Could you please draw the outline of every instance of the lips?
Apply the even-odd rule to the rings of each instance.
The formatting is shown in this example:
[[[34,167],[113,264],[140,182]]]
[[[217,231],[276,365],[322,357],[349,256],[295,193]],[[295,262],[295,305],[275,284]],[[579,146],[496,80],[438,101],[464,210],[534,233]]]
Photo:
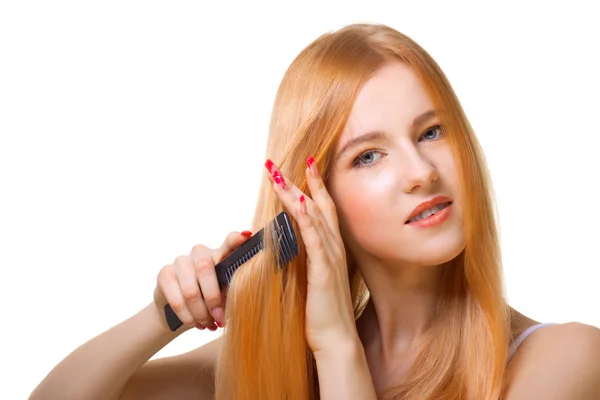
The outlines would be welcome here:
[[[409,223],[409,221],[421,213],[436,206],[440,204],[451,203],[451,198],[444,196],[437,196],[429,200],[424,202],[418,205],[411,213],[405,223]]]

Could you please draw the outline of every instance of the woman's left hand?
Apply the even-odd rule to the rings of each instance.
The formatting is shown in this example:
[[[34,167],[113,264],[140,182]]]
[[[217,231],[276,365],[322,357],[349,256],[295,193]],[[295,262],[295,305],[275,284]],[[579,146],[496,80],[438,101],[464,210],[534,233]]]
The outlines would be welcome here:
[[[274,189],[284,206],[297,220],[308,258],[307,263],[307,274],[306,335],[308,343],[315,357],[348,342],[355,344],[358,338],[351,297],[345,249],[340,233],[335,205],[325,186],[314,160],[311,156],[307,161],[306,176],[312,199],[305,194],[292,182],[286,179],[272,162],[268,159],[265,165],[271,174],[270,179]]]

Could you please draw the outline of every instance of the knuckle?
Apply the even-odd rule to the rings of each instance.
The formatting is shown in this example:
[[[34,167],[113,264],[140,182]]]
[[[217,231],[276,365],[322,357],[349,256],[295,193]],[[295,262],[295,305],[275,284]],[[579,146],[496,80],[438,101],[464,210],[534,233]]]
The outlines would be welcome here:
[[[195,267],[198,272],[202,272],[212,270],[213,268],[213,263],[211,259],[204,257],[200,258],[198,258],[195,263]]]
[[[325,186],[325,185],[322,179],[316,179],[315,182],[316,187],[318,190],[322,190]]]
[[[314,222],[311,216],[310,215],[306,215],[305,217],[304,215],[304,224],[309,228],[314,228]]]
[[[241,232],[236,231],[232,231],[228,233],[223,243],[225,246],[229,246],[236,242],[239,238],[241,234]]]
[[[172,265],[168,265],[166,266],[162,267],[157,276],[157,284],[162,285],[171,280],[172,278],[173,273],[172,269]]]
[[[312,210],[314,209],[315,203],[310,197],[306,196],[305,197],[305,202],[307,209],[308,210]]]
[[[200,292],[197,288],[193,287],[184,287],[181,292],[183,297],[186,302],[192,302],[197,300],[200,299]]]
[[[208,249],[205,245],[201,244],[197,244],[193,246],[191,253],[192,254],[202,253]]]
[[[311,247],[318,251],[322,251],[324,249],[324,245],[323,242],[320,237],[315,237],[311,242]]]
[[[174,312],[179,316],[184,312],[186,308],[184,304],[184,303],[177,301],[170,301],[169,304]]]
[[[183,255],[178,255],[180,256],[177,256],[173,264],[174,267],[179,268],[184,265],[188,263],[188,257]]]
[[[345,257],[345,253],[344,251],[334,239],[334,245],[332,246],[332,250],[335,257],[340,258],[341,258]]]
[[[329,199],[326,203],[325,206],[327,211],[331,213],[336,213],[337,209],[337,207],[333,200]]]
[[[316,219],[315,224],[319,230],[323,232],[325,227],[325,225],[323,219],[322,220],[322,215],[319,215],[319,218]],[[327,231],[324,232],[327,233]]]
[[[220,293],[207,293],[204,298],[205,300],[206,305],[210,308],[211,308],[221,303],[221,297]]]
[[[320,237],[316,242],[316,246],[319,251],[323,251],[325,247],[323,240]]]
[[[160,269],[157,275],[157,282],[159,283],[165,279],[165,275],[167,274],[167,270],[168,266],[165,266]]]

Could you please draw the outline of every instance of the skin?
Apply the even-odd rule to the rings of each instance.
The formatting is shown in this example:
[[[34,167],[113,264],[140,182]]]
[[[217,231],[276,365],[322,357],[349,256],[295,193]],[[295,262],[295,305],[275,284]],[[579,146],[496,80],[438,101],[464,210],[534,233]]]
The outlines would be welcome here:
[[[409,370],[426,327],[440,284],[440,273],[445,264],[464,249],[461,206],[456,171],[448,146],[435,128],[435,118],[412,127],[414,118],[432,109],[432,105],[413,73],[403,63],[388,64],[375,74],[360,93],[335,155],[352,139],[376,129],[385,134],[380,138],[362,143],[335,159],[329,181],[325,185],[315,164],[308,166],[305,172],[311,196],[303,192],[283,176],[270,175],[274,190],[283,204],[296,217],[308,254],[307,339],[316,360],[322,399],[375,399],[375,392],[402,381]],[[182,295],[185,302],[176,307],[183,318],[194,317],[179,332],[170,332],[161,311],[164,304],[150,304],[137,314],[81,346],[58,365],[36,389],[30,398],[207,399],[214,398],[214,373],[220,339],[184,354],[147,361],[151,356],[197,322],[207,326],[219,319],[218,312],[208,318],[208,311],[220,307],[219,295],[210,303],[210,286],[216,283],[213,266],[224,248],[234,247],[245,240],[236,231],[228,237],[221,250],[210,250],[198,245],[192,253],[165,269],[163,287],[171,305]],[[543,328],[531,334],[521,345],[507,367],[508,390],[502,400],[545,399],[549,400],[600,399],[600,329],[588,325],[572,322]],[[447,195],[453,202],[450,218],[437,227],[418,229],[404,224],[415,205],[438,194]],[[344,249],[348,249],[357,261],[373,299],[358,320],[354,321],[347,280],[347,266]],[[197,269],[207,306],[199,309],[192,304],[199,297],[173,277],[179,272]],[[513,337],[538,322],[511,309]],[[368,166],[359,169],[352,163],[357,159]],[[269,172],[278,173],[277,166],[272,165]]]
[[[338,351],[352,327],[335,313],[328,316],[341,327],[333,336],[339,339],[319,345],[316,357],[322,396],[355,396],[360,389],[362,398],[374,398],[374,392],[364,389],[372,383],[377,392],[402,381],[410,369],[424,335],[439,288],[444,266],[465,248],[458,176],[451,150],[434,116],[415,124],[413,120],[433,109],[432,103],[412,70],[402,63],[390,63],[379,70],[367,83],[359,95],[335,152],[330,179],[326,184],[313,178],[315,166],[307,168],[307,180],[312,200],[281,176],[273,178],[273,187],[286,208],[300,219],[308,215],[310,220],[299,223],[309,258],[309,289],[307,307],[307,319],[309,342],[314,316],[326,310],[341,310],[342,317],[348,314],[349,306],[346,293],[333,283],[312,290],[311,269],[332,272],[342,281],[346,279],[339,266],[344,261],[337,248],[340,240],[356,260],[371,294],[371,302],[356,325],[360,345],[357,351]],[[569,323],[544,328],[531,334],[508,365],[507,376],[509,386],[506,399],[544,398],[549,399],[591,399],[600,395],[600,329],[583,324]],[[450,217],[440,225],[423,229],[405,224],[415,206],[438,195],[450,197],[452,201]],[[514,336],[538,322],[511,309]],[[311,296],[321,296],[328,291],[341,300],[330,299],[327,307],[311,307]],[[349,142],[375,131],[381,133],[348,148]],[[364,379],[364,363],[368,364],[369,380]],[[328,263],[331,268],[323,268],[322,263]]]
[[[329,191],[337,207],[344,241],[357,261],[372,296],[372,306],[364,317],[365,324],[374,327],[361,332],[370,345],[378,347],[383,359],[397,360],[409,347],[418,343],[428,319],[429,312],[437,296],[444,264],[457,256],[465,247],[458,176],[450,148],[435,116],[413,126],[413,118],[435,108],[414,73],[405,65],[396,63],[384,67],[367,83],[359,95],[335,152],[336,156],[329,184]],[[453,201],[449,218],[441,225],[424,229],[405,224],[415,206],[437,195],[445,195]],[[381,131],[384,137],[356,144],[338,156],[339,151],[351,140],[373,131]]]
[[[450,147],[446,141],[438,118],[434,115],[414,125],[414,118],[435,108],[411,68],[398,62],[385,66],[367,82],[357,99],[346,127],[337,145],[329,186],[329,191],[339,213],[344,241],[356,260],[371,294],[371,304],[359,321],[359,331],[370,362],[383,384],[390,380],[397,380],[400,376],[389,376],[383,370],[395,370],[397,375],[406,375],[425,330],[431,310],[439,292],[444,264],[459,255],[465,246],[458,175]],[[438,195],[444,195],[452,200],[450,216],[443,224],[425,229],[405,224],[414,208],[419,204]],[[372,131],[381,132],[383,136],[346,147],[349,141]],[[398,360],[405,360],[402,365],[398,369]]]
[[[457,256],[465,247],[458,174],[450,147],[435,115],[414,124],[415,117],[435,108],[412,70],[404,64],[394,63],[385,66],[367,82],[357,99],[346,127],[337,145],[329,186],[329,193],[337,206],[344,241],[356,260],[371,294],[371,304],[359,321],[359,331],[371,365],[380,381],[377,386],[394,381],[406,374],[413,360],[429,319],[430,312],[439,292],[444,264]],[[450,216],[443,224],[425,229],[405,224],[414,208],[419,204],[438,195],[444,195],[452,200]],[[348,142],[372,131],[382,132],[382,136],[346,148]],[[389,376],[386,370],[395,371],[394,376]],[[398,360],[404,360],[399,367]]]
[[[384,67],[373,76],[360,93],[335,151],[336,155],[352,139],[374,130],[382,131],[384,136],[353,147],[335,159],[327,186],[322,180],[315,164],[306,168],[306,175],[310,196],[284,177],[274,178],[278,167],[272,164],[269,169],[273,189],[283,204],[297,219],[308,256],[307,338],[316,359],[322,398],[343,399],[350,398],[375,399],[374,391],[402,381],[412,364],[440,284],[440,273],[444,264],[460,253],[465,245],[462,229],[461,200],[458,195],[458,178],[449,147],[435,126],[439,121],[433,118],[412,127],[412,120],[434,107],[413,72],[403,64],[395,63]],[[504,400],[539,399],[600,399],[600,329],[580,323],[566,323],[540,329],[527,337],[507,367],[508,390]],[[168,376],[172,378],[152,385],[152,394],[158,398],[168,398],[177,392],[179,398],[212,398],[214,394],[214,363],[218,350],[218,340],[180,356],[150,361],[139,370],[129,382],[123,398],[141,398],[153,377]],[[438,194],[449,196],[453,202],[450,218],[436,228],[419,229],[403,224],[417,204]],[[347,285],[347,267],[341,246],[345,246],[357,261],[372,296],[372,301],[357,322],[353,321]],[[511,309],[511,323],[514,337],[538,322]],[[189,370],[204,371],[192,380],[185,378]],[[368,166],[361,168],[351,165],[357,159]]]

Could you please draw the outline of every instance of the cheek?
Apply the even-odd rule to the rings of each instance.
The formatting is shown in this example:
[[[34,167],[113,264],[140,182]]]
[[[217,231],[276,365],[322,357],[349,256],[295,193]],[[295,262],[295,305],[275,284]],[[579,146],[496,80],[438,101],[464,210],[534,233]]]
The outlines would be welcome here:
[[[449,147],[446,151],[442,152],[438,155],[440,162],[437,166],[439,173],[439,178],[444,191],[452,197],[453,201],[453,206],[452,221],[457,225],[454,225],[459,235],[463,236],[463,228],[464,224],[462,211],[463,203],[461,195],[459,171],[456,167],[456,163]]]
[[[460,181],[457,168],[451,152],[449,150],[443,154],[443,161],[438,169],[440,174],[440,178],[447,189],[451,191],[451,194],[455,203],[462,204],[460,197]]]
[[[382,221],[387,220],[385,210],[393,210],[393,198],[391,194],[395,192],[393,188],[395,182],[393,174],[383,172],[379,174],[357,174],[350,179],[346,179],[344,182],[339,182],[335,190],[335,196],[333,197],[340,215],[340,224],[342,229],[347,230],[354,236],[358,235],[361,236],[367,233],[371,235],[375,234]]]

